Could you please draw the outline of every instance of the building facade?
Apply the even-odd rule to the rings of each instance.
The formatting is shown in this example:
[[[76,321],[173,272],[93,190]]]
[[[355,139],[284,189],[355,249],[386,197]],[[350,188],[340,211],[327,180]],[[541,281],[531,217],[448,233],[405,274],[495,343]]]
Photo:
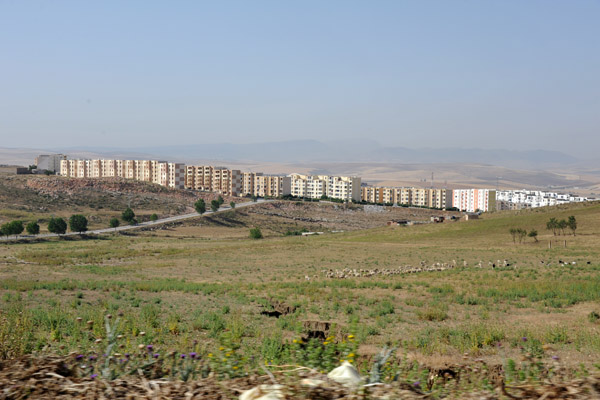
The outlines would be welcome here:
[[[452,207],[452,191],[445,189],[419,188],[412,187],[408,188],[404,187],[361,187],[361,200],[367,202],[381,204],[393,204],[424,207],[437,208],[442,209]]]
[[[60,173],[62,176],[78,178],[94,178],[117,177],[155,183],[167,187],[180,189],[184,189],[185,179],[185,165],[180,163],[170,163],[165,161],[145,160],[117,160],[97,159],[95,160],[62,160],[60,164]]]
[[[361,177],[355,177],[317,175],[292,174],[288,176],[291,178],[291,195],[298,197],[305,197],[315,199],[319,199],[324,196],[345,201],[360,201],[361,197]]]
[[[496,209],[496,191],[491,189],[458,189],[453,191],[453,200],[452,205],[461,211],[472,212],[480,211],[485,212]]]
[[[49,155],[40,155],[34,159],[35,164],[38,170],[42,170],[54,172],[61,172],[61,161],[66,160],[68,156],[61,154],[51,154]]]

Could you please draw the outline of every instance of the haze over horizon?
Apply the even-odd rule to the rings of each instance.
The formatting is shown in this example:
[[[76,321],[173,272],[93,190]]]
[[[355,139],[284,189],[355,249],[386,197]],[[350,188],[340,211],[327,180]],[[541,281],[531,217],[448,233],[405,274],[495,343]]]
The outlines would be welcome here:
[[[212,143],[254,143],[309,139],[322,141],[375,140],[385,146],[413,148],[469,148],[560,151],[581,158],[598,157],[600,115],[600,48],[599,1],[521,1],[496,2],[369,2],[345,1],[288,3],[231,1],[227,3],[114,1],[92,3],[71,1],[43,2],[0,2],[0,48],[5,56],[0,66],[0,146],[29,148],[96,147],[130,148]]]

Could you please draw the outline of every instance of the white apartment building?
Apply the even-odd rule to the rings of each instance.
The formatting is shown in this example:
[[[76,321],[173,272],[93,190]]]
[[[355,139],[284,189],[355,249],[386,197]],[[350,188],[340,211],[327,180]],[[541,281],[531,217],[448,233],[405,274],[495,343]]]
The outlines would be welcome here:
[[[532,190],[523,190],[502,190],[497,192],[497,201],[501,204],[503,209],[522,208],[533,208],[558,205],[573,202],[581,202],[593,200],[586,197],[577,196],[570,194]]]
[[[67,156],[62,154],[51,154],[49,155],[40,155],[36,158],[34,162],[38,170],[44,170],[54,172],[60,172],[61,168],[61,161],[67,159]]]
[[[461,211],[472,212],[480,211],[485,212],[496,209],[496,191],[491,189],[458,189],[452,191],[453,197],[452,206],[457,208]]]

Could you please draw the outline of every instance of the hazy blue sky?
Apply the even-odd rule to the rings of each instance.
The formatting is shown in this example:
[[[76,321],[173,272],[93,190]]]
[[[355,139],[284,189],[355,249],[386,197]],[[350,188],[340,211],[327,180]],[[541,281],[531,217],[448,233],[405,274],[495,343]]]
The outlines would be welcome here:
[[[0,147],[163,145],[176,142],[194,144],[234,141],[249,142],[310,138],[323,140],[367,138],[408,147],[471,147],[562,150],[580,156],[593,156],[600,145],[600,2],[591,0],[493,1],[322,1],[105,1],[56,1],[0,0]]]

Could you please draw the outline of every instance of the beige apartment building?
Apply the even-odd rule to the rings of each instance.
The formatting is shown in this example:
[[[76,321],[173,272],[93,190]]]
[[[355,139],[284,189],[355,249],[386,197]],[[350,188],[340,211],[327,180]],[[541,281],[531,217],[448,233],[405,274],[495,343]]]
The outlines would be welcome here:
[[[178,163],[169,163],[165,161],[145,160],[61,160],[60,174],[67,177],[88,178],[118,177],[155,183],[164,186],[172,188],[184,188],[185,176],[185,165]]]
[[[206,166],[203,165],[199,166],[185,166],[185,188],[190,189],[204,191],[213,191],[225,195],[236,196],[240,196],[242,192],[242,174],[240,170],[232,170],[222,167]]]
[[[263,174],[255,176],[254,180],[253,195],[260,197],[277,197],[291,194],[291,178],[286,176],[261,175]]]
[[[429,207],[440,208],[452,207],[452,191],[444,189],[418,188],[369,187],[361,187],[361,200],[367,202],[373,203],[394,204]]]
[[[328,197],[349,201],[360,201],[361,195],[361,179],[357,177],[331,176],[323,175],[306,175],[294,173],[288,176],[291,178],[291,195],[299,197],[304,197],[316,199],[320,198],[324,195]]]

